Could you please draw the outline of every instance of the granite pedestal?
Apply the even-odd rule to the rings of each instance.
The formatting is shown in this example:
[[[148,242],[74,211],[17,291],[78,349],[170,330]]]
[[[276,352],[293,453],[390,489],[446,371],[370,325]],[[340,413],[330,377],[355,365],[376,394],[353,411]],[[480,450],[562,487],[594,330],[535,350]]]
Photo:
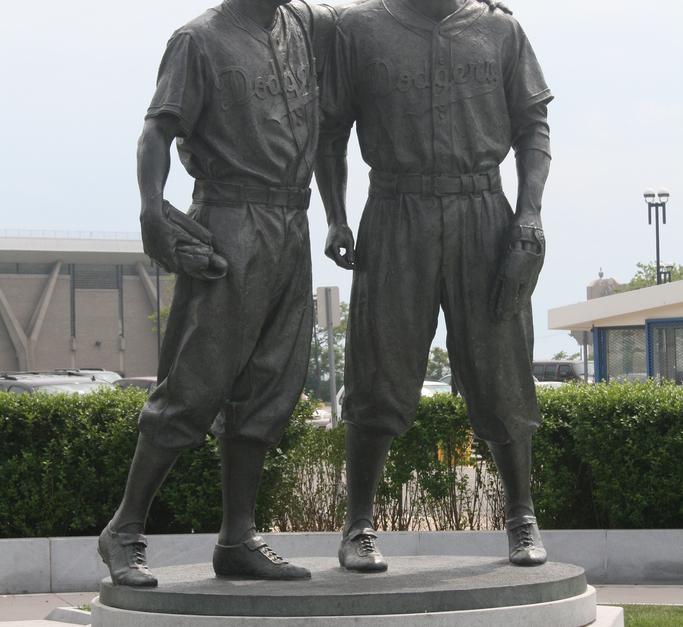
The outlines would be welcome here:
[[[148,589],[114,586],[109,579],[103,580],[99,599],[93,606],[93,627],[137,627],[242,626],[277,627],[330,625],[335,627],[384,626],[397,627],[419,625],[462,627],[533,626],[582,627],[596,620],[595,591],[586,585],[583,568],[554,562],[534,568],[514,567],[504,560],[483,557],[413,556],[391,558],[389,572],[380,574],[359,574],[340,569],[336,560],[328,558],[309,558],[296,561],[312,570],[313,577],[311,581],[279,582],[216,578],[210,565],[206,564],[158,569],[159,588]]]

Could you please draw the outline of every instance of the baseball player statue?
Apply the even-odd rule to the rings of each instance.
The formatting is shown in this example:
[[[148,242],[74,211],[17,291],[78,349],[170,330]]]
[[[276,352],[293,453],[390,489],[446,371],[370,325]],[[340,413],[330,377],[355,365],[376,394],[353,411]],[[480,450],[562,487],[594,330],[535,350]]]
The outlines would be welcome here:
[[[121,505],[99,538],[99,551],[116,585],[155,586],[158,582],[147,566],[144,531],[150,504],[182,450],[201,446],[210,428],[220,440],[224,516],[212,561],[218,576],[247,576],[265,579],[307,579],[311,573],[280,558],[255,531],[254,515],[257,491],[266,452],[278,443],[303,388],[308,362],[312,324],[311,268],[307,216],[310,183],[318,137],[317,70],[321,69],[334,20],[332,9],[295,0],[226,0],[177,31],[169,41],[139,144],[138,171],[142,203],[141,222],[144,247],[150,256],[178,276],[159,364],[158,383],[138,418],[140,434]],[[184,167],[196,179],[190,212],[186,216],[162,200],[170,162],[170,147],[175,138]]]
[[[542,196],[550,165],[547,105],[552,98],[532,49],[520,25],[505,8],[469,0],[363,0],[339,11],[334,47],[323,84],[320,165],[316,172],[330,226],[325,252],[341,267],[354,270],[348,330],[343,417],[347,425],[347,463],[348,513],[339,555],[341,565],[351,570],[380,571],[387,568],[372,527],[373,500],[392,439],[411,428],[441,307],[447,324],[447,344],[455,385],[465,399],[475,435],[488,443],[504,486],[510,562],[519,565],[537,565],[547,560],[530,495],[531,438],[540,420],[532,374],[533,326],[530,300],[544,259],[545,245],[540,215]],[[360,224],[356,247],[345,217],[346,145],[355,122],[364,160],[371,166],[369,197]],[[519,186],[515,212],[502,192],[499,166],[512,147],[515,151]]]

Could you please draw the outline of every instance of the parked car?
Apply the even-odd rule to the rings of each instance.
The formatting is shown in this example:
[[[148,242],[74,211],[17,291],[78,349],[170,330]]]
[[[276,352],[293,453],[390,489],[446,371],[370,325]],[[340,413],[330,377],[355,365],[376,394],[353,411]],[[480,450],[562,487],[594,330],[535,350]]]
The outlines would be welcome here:
[[[446,382],[442,380],[436,381],[425,380],[422,387],[421,394],[422,397],[430,397],[439,394],[448,394],[452,393],[451,383],[450,380]]]
[[[421,392],[421,397],[430,397],[439,394],[448,394],[452,393],[450,384],[443,381],[436,381],[424,380]],[[319,428],[331,428],[332,422],[331,408],[328,404],[316,409],[312,418],[308,423]],[[337,393],[337,406],[340,413],[344,398],[344,386],[342,386]]]
[[[151,393],[157,384],[157,377],[147,376],[142,377],[135,377],[121,378],[114,382],[114,386],[124,389],[132,387],[143,389]]]
[[[320,429],[332,429],[332,417],[330,405],[325,405],[315,409],[311,418],[307,420],[307,424]]]
[[[32,394],[36,393],[57,394],[87,394],[104,389],[112,388],[113,384],[103,381],[93,381],[90,377],[82,376],[66,375],[43,373],[6,373],[0,375],[0,391],[21,394]]]
[[[557,381],[540,381],[534,376],[534,382],[536,387],[543,388],[556,388],[563,387],[564,383]]]
[[[456,395],[459,395],[459,391],[457,389],[457,385],[453,382],[452,378],[452,374],[448,374],[438,380],[440,381],[438,382],[446,384],[451,388],[451,392]]]
[[[551,360],[547,361],[533,361],[533,374],[539,382],[554,381],[563,383],[573,381],[584,382],[584,363],[581,361],[566,361]],[[588,363],[588,383],[594,383],[594,365],[592,361]]]
[[[443,379],[439,381],[435,381],[425,380],[421,389],[421,397],[430,397],[439,394],[448,394],[452,392],[450,383],[446,382]],[[342,386],[337,395],[337,399],[338,407],[341,408],[344,397],[344,386]]]
[[[49,372],[52,374],[57,374],[69,376],[84,376],[89,378],[94,381],[102,381],[110,383],[113,383],[121,378],[121,375],[116,372],[103,370],[98,368],[82,368],[80,369],[55,369]]]

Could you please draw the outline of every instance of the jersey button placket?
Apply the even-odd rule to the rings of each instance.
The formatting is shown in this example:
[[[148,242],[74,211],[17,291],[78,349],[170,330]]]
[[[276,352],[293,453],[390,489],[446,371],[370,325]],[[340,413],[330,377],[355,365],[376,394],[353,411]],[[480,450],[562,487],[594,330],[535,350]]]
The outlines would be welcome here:
[[[447,172],[450,161],[451,147],[450,134],[450,77],[449,73],[450,63],[450,42],[437,28],[434,32],[432,43],[433,57],[432,98],[434,138],[435,172]]]
[[[284,50],[280,46],[281,41],[279,38],[275,39],[272,34],[269,37],[270,50],[277,73],[280,86],[281,96],[283,100],[286,111],[291,132],[299,153],[303,154],[304,150],[303,141],[300,137],[297,128],[296,117],[292,109],[289,97],[287,91],[287,85],[284,73],[283,63],[287,58],[286,44]]]

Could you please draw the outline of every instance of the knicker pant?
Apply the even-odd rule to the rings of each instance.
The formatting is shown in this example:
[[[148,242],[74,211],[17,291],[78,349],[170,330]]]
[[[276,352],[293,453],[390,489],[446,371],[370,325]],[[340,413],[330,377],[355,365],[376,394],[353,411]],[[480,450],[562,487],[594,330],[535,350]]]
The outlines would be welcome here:
[[[217,436],[251,438],[273,445],[278,443],[302,391],[307,370],[312,329],[311,265],[307,214],[302,210],[249,203],[231,203],[224,206],[197,204],[192,206],[190,214],[213,233],[217,251],[229,262],[227,277],[216,281],[200,281],[185,275],[178,276],[161,355],[158,377],[159,383],[143,409],[139,419],[140,431],[158,446],[175,450],[200,446],[211,427]]]
[[[373,189],[363,214],[358,236],[346,350],[345,395],[342,415],[346,422],[387,434],[400,435],[413,423],[441,306],[444,312],[448,331],[447,347],[455,381],[467,404],[469,416],[477,437],[500,444],[529,434],[538,426],[539,416],[532,373],[533,335],[531,304],[526,302],[520,314],[510,321],[494,322],[489,311],[489,298],[499,265],[506,249],[513,212],[502,192],[432,197],[415,194],[389,193]]]

